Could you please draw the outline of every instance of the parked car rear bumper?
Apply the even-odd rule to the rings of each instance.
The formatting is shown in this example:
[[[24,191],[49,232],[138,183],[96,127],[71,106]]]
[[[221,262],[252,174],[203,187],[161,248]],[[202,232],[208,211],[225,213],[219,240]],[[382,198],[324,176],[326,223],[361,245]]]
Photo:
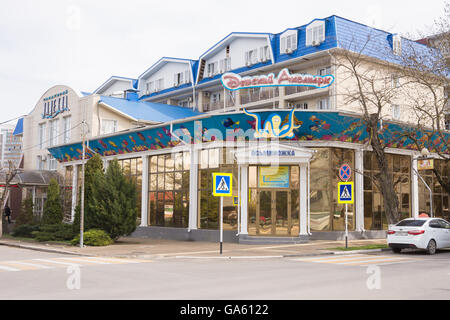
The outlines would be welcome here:
[[[389,243],[389,247],[392,248],[398,248],[402,249],[411,248],[417,249],[417,246],[414,244],[408,243]]]

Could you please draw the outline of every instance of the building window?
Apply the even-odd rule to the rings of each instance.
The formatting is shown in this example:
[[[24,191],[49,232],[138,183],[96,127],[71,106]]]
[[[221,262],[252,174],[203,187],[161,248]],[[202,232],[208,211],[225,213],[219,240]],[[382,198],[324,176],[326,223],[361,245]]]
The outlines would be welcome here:
[[[136,206],[138,210],[138,217],[140,217],[141,213],[142,186],[142,158],[138,157],[140,158],[135,158],[122,160],[118,160],[119,165],[122,169],[122,171],[126,178],[132,181],[136,184],[136,189],[137,195],[136,202],[137,200]],[[140,224],[140,221],[137,222]]]
[[[71,137],[71,117],[69,116],[63,118],[64,126],[64,130],[63,139],[64,143],[68,143],[70,141]]]
[[[51,155],[49,155],[48,168],[49,171],[56,171],[57,169],[57,160]]]
[[[257,49],[253,49],[245,52],[245,65],[248,66],[255,64],[258,62],[258,51]]]
[[[37,170],[41,170],[40,171],[44,170],[45,166],[45,156],[43,156],[39,155],[38,157],[37,155]]]
[[[262,46],[264,47],[260,47],[260,60],[261,62],[265,62],[269,60],[270,59],[270,55],[269,46]]]
[[[214,76],[214,75],[218,74],[219,70],[218,69],[218,62],[216,61],[217,62],[209,63],[207,66],[207,72],[209,77]]]
[[[446,119],[445,122],[445,130],[446,130],[450,131],[450,118],[448,119]]]
[[[54,146],[58,144],[59,128],[59,119],[55,119],[55,120],[50,121],[50,126],[49,130],[50,132],[50,136],[49,143],[50,141],[50,146]]]
[[[399,35],[395,35],[392,37],[393,43],[393,53],[396,55],[401,55],[402,53],[402,44],[401,37]]]
[[[38,135],[39,141],[39,147],[40,149],[44,149],[45,147],[45,134],[46,124],[44,123],[40,124],[39,125],[39,131]]]
[[[109,134],[117,132],[117,120],[113,120],[103,119],[101,121],[101,133],[102,135],[107,134]]]
[[[400,106],[398,105],[392,105],[392,119],[397,120],[401,119],[400,118],[401,113],[400,110]]]
[[[323,21],[316,21],[307,27],[306,32],[306,46],[317,46],[321,43],[325,41],[325,22]]]
[[[280,54],[287,54],[291,53],[297,49],[297,30],[292,30],[285,33],[285,35],[280,36]]]
[[[220,73],[223,73],[231,70],[231,58],[220,59]]]
[[[329,67],[320,68],[318,71],[318,75],[322,76],[331,75],[331,66],[327,66]]]
[[[392,74],[391,77],[391,88],[399,88],[400,86],[400,77],[397,75],[396,74]]]
[[[237,182],[238,168],[234,161],[233,154],[234,148],[214,148],[212,149],[205,149],[200,151],[199,168],[198,194],[199,200],[199,211],[197,224],[199,229],[211,229],[216,230],[219,228],[220,204],[220,198],[211,196],[212,184],[212,172],[227,172],[233,174],[233,196],[237,196]],[[224,230],[237,230],[237,208],[233,203],[233,197],[225,197],[223,200],[223,224]]]
[[[184,72],[182,72],[174,74],[174,86],[178,86],[184,83]]]
[[[150,94],[154,92],[155,90],[154,82],[152,81],[148,82],[146,84],[146,94]]]
[[[150,157],[149,166],[149,225],[154,226],[184,228],[188,228],[189,210],[190,156],[190,152],[179,152],[179,153],[154,156]]]
[[[318,102],[318,109],[321,110],[328,110],[330,109],[329,98],[323,98],[325,99],[320,99]]]
[[[157,92],[160,91],[164,89],[164,79],[162,78],[155,81],[155,90],[153,91]]]

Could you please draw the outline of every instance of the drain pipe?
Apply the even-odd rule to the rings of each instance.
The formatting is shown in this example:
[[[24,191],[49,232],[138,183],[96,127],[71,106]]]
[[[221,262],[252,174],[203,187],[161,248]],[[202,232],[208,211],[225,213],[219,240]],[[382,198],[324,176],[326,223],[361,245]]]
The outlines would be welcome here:
[[[241,172],[241,166],[239,163],[238,168],[238,205],[237,224],[237,232],[236,236],[239,236],[240,234],[240,228],[241,208],[240,203],[241,205],[241,186],[240,182]]]
[[[307,201],[308,219],[308,233],[310,236],[312,235],[310,227],[310,221],[311,217],[310,212],[310,162],[308,162],[308,168],[307,166],[308,171],[307,186],[307,192],[308,196]]]

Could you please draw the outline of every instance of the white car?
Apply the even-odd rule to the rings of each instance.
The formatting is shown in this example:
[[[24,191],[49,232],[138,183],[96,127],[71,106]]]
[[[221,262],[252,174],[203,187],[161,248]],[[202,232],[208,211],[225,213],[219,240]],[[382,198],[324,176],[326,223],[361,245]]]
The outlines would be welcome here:
[[[390,248],[396,253],[400,253],[402,249],[409,248],[425,249],[428,254],[435,254],[437,249],[450,247],[450,223],[440,218],[417,218],[419,219],[409,218],[401,221],[395,225],[389,228],[387,238],[387,242]]]

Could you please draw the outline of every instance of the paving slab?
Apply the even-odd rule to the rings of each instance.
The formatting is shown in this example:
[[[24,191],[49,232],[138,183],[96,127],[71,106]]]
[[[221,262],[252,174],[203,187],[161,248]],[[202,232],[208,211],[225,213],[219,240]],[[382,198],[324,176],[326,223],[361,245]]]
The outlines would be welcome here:
[[[97,256],[120,257],[145,259],[180,258],[251,258],[255,259],[260,258],[274,258],[306,256],[333,254],[341,254],[364,253],[380,251],[382,249],[369,250],[347,251],[344,252],[330,249],[345,246],[345,241],[331,241],[317,240],[301,244],[259,245],[254,245],[230,243],[223,244],[223,254],[219,255],[219,244],[210,242],[179,241],[141,238],[122,238],[113,245],[102,247],[88,247],[82,248],[60,244],[41,244],[33,242],[20,241],[8,238],[1,238],[0,244],[34,250],[75,255]],[[376,239],[374,240],[355,240],[349,242],[349,246],[361,246],[377,244],[386,244],[386,240],[382,239]]]

